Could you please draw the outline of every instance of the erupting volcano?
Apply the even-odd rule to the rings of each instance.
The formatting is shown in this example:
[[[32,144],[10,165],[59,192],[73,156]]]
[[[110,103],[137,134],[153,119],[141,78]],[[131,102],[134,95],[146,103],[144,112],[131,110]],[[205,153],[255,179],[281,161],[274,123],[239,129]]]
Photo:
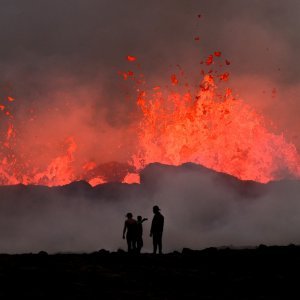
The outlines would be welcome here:
[[[25,184],[38,184],[50,186],[67,184],[76,180],[87,180],[92,186],[111,181],[118,181],[130,183],[139,181],[138,172],[148,164],[155,162],[173,165],[178,165],[188,162],[193,162],[218,171],[230,174],[243,180],[252,180],[264,183],[274,180],[300,177],[300,163],[298,154],[295,146],[287,141],[283,135],[276,135],[269,130],[264,117],[257,112],[240,98],[236,97],[229,87],[224,87],[224,82],[228,81],[229,73],[211,69],[199,72],[199,86],[193,87],[182,78],[183,72],[180,68],[179,74],[171,74],[169,87],[156,86],[147,89],[143,75],[136,75],[134,71],[120,72],[124,80],[132,79],[136,85],[138,93],[136,102],[141,112],[141,118],[136,128],[137,142],[136,149],[127,163],[113,163],[99,164],[94,161],[88,161],[79,167],[75,166],[77,142],[72,136],[66,137],[63,148],[65,153],[52,159],[44,169],[29,161],[24,160],[23,154],[16,151],[15,146],[19,133],[15,129],[13,115],[7,107],[18,104],[12,96],[6,96],[7,104],[1,103],[0,108],[6,119],[6,133],[2,133],[0,175],[0,185]],[[228,60],[221,61],[221,52],[216,51],[200,64],[210,68],[215,65],[225,67],[231,64]],[[128,55],[127,60],[134,67],[137,63],[136,57]]]

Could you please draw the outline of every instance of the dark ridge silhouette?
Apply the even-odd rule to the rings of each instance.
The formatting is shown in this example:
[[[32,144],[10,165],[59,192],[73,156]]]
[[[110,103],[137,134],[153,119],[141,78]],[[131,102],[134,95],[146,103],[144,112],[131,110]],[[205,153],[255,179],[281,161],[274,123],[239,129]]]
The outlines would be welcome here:
[[[233,190],[243,196],[251,198],[259,196],[264,193],[268,190],[268,184],[263,184],[253,181],[244,181],[226,173],[218,172],[200,165],[192,163],[186,163],[179,166],[166,165],[158,163],[154,163],[149,165],[141,171],[140,175],[141,183],[146,189],[151,190],[161,184],[162,177],[170,177],[183,175],[185,172],[192,173],[196,177],[205,177],[210,176],[213,180],[216,186],[217,187],[221,186]]]
[[[129,184],[117,182],[112,182],[114,183],[107,183],[95,186],[93,189],[92,194],[91,196],[95,198],[101,198],[109,200],[121,200],[132,195],[137,193],[141,193],[143,189],[139,184]]]
[[[216,186],[231,190],[244,197],[249,198],[255,198],[262,195],[270,190],[286,188],[287,189],[295,189],[300,187],[300,181],[296,180],[284,180],[263,184],[253,181],[244,181],[230,175],[212,170],[197,164],[190,163],[186,163],[180,166],[174,166],[157,163],[153,163],[145,167],[140,173],[141,184],[129,184],[118,182],[110,182],[98,185],[93,188],[90,184],[83,180],[73,182],[63,186],[55,186],[50,188],[45,186],[37,185],[25,185],[21,184],[8,186],[0,186],[1,193],[9,198],[15,195],[26,193],[50,193],[53,191],[70,195],[79,193],[92,198],[99,198],[118,199],[122,196],[133,193],[140,192],[150,192],[156,190],[156,188],[164,183],[164,179],[171,178],[175,178],[183,175],[187,172],[194,175],[194,179],[210,176]]]
[[[148,196],[155,192],[161,186],[165,184],[165,180],[172,178],[175,180],[187,174],[192,175],[195,180],[205,178],[209,176],[217,188],[222,188],[224,192],[229,191],[236,193],[241,199],[248,199],[260,197],[270,191],[283,190],[300,190],[300,181],[296,180],[284,180],[263,184],[252,181],[243,181],[225,173],[217,172],[199,165],[188,163],[178,166],[165,165],[157,163],[153,163],[145,167],[140,173],[141,184],[129,184],[118,182],[111,182],[98,185],[93,187],[87,182],[82,180],[73,182],[67,185],[50,187],[38,185],[25,185],[21,184],[8,186],[0,186],[1,198],[10,200],[24,198],[39,199],[50,199],[60,194],[71,197],[75,195],[85,197],[88,199],[100,199],[110,201],[120,201],[132,197],[133,195]]]

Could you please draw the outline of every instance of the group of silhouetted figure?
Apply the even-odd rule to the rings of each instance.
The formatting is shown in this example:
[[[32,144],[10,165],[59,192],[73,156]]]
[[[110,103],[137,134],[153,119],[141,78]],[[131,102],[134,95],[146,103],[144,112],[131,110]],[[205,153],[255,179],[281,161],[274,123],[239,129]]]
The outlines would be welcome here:
[[[147,218],[142,218],[142,216],[138,216],[136,221],[133,217],[132,213],[127,213],[127,219],[125,222],[123,232],[123,239],[125,239],[125,233],[128,247],[128,253],[140,253],[143,246],[143,222],[147,221]],[[162,254],[162,237],[164,225],[164,216],[160,213],[160,209],[156,204],[153,208],[154,218],[153,216],[150,233],[150,237],[152,237],[153,241],[153,253],[156,254],[158,249],[158,254]]]

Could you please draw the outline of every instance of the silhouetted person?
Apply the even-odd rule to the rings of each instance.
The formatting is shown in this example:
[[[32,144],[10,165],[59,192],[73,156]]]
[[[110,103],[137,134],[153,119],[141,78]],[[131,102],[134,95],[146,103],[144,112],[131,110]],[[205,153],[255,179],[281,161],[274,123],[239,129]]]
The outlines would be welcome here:
[[[125,234],[126,232],[126,237],[128,248],[128,252],[130,253],[135,251],[136,250],[137,232],[137,221],[133,219],[133,217],[132,213],[127,213],[127,216],[126,214],[127,219],[125,222],[123,232],[123,239],[125,239]]]
[[[138,216],[137,219],[137,253],[140,253],[141,251],[142,246],[143,248],[143,237],[142,239],[143,233],[143,228],[142,223],[147,220],[148,220],[147,218],[143,218],[140,216]]]
[[[159,254],[162,254],[162,238],[164,223],[164,217],[160,212],[160,210],[158,206],[156,204],[153,208],[154,217],[153,217],[150,234],[150,237],[153,237],[153,253],[156,254],[157,250],[157,248],[158,246]]]

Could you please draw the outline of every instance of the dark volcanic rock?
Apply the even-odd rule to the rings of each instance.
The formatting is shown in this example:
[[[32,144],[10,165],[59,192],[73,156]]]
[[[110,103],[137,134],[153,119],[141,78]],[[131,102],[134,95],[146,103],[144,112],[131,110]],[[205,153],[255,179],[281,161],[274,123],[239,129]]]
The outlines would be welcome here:
[[[131,255],[121,252],[108,253],[104,250],[97,253],[79,255],[75,254],[40,255],[29,254],[21,255],[0,255],[1,295],[3,299],[25,298],[36,299],[155,299],[219,299],[294,299],[298,292],[300,260],[300,248],[296,246],[292,247],[278,247],[274,246],[254,249],[232,250],[213,249],[200,251],[185,250],[188,254],[173,253],[162,255]]]
[[[163,185],[166,180],[174,178],[180,180],[183,176],[187,175],[196,179],[199,178],[199,181],[204,178],[210,177],[213,181],[216,187],[221,187],[235,192],[243,197],[250,198],[255,198],[265,193],[271,189],[299,189],[300,185],[299,181],[286,181],[272,182],[268,184],[262,184],[252,181],[242,181],[230,175],[214,171],[205,167],[191,163],[187,163],[180,166],[174,166],[166,165],[154,163],[147,166],[140,174],[141,180],[141,184],[127,184],[116,182],[107,183],[92,187],[86,181],[76,181],[64,186],[54,187],[50,188],[45,186],[26,186],[21,184],[13,186],[0,186],[1,199],[9,198],[10,199],[23,198],[27,195],[33,199],[38,198],[44,198],[44,195],[48,195],[53,192],[71,196],[80,195],[90,198],[107,199],[119,199],[125,196],[129,196],[134,193],[142,193],[145,191],[149,193],[153,192]]]
[[[214,183],[216,187],[221,187],[232,190],[242,196],[249,198],[257,197],[265,193],[268,189],[268,185],[259,183],[254,181],[243,181],[233,176],[223,173],[212,170],[203,166],[192,163],[186,163],[179,166],[164,165],[158,163],[154,163],[149,165],[143,170],[142,170],[140,175],[141,179],[141,183],[147,190],[151,190],[156,189],[160,186],[163,179],[168,178],[172,178],[187,175],[191,177],[198,178],[204,178],[209,177]]]

